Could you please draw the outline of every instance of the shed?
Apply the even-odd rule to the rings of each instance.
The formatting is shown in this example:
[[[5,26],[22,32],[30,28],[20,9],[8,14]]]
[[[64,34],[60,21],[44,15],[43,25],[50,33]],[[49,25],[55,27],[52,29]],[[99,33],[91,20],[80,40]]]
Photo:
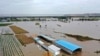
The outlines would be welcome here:
[[[35,43],[37,43],[43,48],[46,50],[48,50],[48,47],[44,45],[44,42],[42,41],[37,37],[33,39],[37,42]]]
[[[45,43],[42,41],[37,37],[33,39],[39,44],[43,45]]]
[[[48,50],[55,56],[60,54],[60,48],[54,45],[50,45],[49,47],[48,45]]]
[[[65,51],[71,54],[79,50],[80,51],[81,51],[81,47],[77,45],[76,45],[64,40],[56,40],[55,43],[56,45]]]

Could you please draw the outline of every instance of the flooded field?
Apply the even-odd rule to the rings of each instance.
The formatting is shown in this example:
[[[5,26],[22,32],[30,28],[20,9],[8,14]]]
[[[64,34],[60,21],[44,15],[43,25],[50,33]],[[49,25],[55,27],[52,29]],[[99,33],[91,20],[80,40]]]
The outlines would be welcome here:
[[[22,35],[20,36],[20,34],[17,35],[20,36],[19,38],[21,38],[20,40],[22,41],[25,41],[25,42],[22,42],[28,45],[27,45],[24,46],[21,43],[18,38],[18,40],[15,33],[16,33],[11,30],[11,28],[9,28],[9,26],[3,26],[3,27],[0,27],[0,56],[41,56],[41,51],[40,51],[35,43],[31,43],[33,39],[30,39],[27,36]],[[17,33],[19,29],[20,29],[20,32],[22,32],[24,34],[24,32],[23,32],[24,30],[22,29],[21,31],[21,28],[14,28],[17,29]],[[31,40],[31,41],[28,41],[28,40]],[[37,54],[39,52],[39,54]],[[29,43],[30,42],[30,44]],[[14,30],[14,29],[13,29]],[[23,31],[22,30],[23,30]],[[24,38],[23,37],[24,37]],[[27,39],[27,40],[26,40]],[[36,52],[36,53],[35,53]]]
[[[86,36],[90,37],[94,39],[100,39],[100,21],[73,21],[69,23],[70,22],[66,23],[58,21],[40,21],[42,22],[36,21],[30,21],[32,22],[28,21],[30,22],[13,22],[13,26],[14,25],[18,26],[28,31],[30,35],[37,34],[45,34],[51,36],[56,39],[63,39],[78,45],[82,47],[82,55],[80,56],[100,56],[100,53],[97,51],[100,51],[100,41],[93,40],[85,41],[80,41],[74,38],[72,38],[68,36],[67,36],[64,34],[61,33],[66,33],[75,35],[79,35]],[[22,49],[26,52],[28,52],[27,54],[31,53],[29,51],[25,51],[25,50],[29,49],[27,50],[31,50],[31,48],[24,48]],[[57,32],[62,32],[60,33],[55,33]],[[0,29],[1,31],[3,30],[1,29]],[[31,43],[30,46],[31,47]],[[33,46],[32,48],[34,48]],[[67,56],[69,56],[68,54]]]

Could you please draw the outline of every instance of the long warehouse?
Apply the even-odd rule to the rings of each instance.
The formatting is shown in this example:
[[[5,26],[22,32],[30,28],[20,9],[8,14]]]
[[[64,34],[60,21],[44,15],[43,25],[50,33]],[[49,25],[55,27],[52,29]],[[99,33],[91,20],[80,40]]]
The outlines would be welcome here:
[[[77,51],[81,51],[82,48],[81,47],[76,45],[64,40],[57,40],[55,41],[55,45],[56,45],[65,51],[71,54],[72,54]]]

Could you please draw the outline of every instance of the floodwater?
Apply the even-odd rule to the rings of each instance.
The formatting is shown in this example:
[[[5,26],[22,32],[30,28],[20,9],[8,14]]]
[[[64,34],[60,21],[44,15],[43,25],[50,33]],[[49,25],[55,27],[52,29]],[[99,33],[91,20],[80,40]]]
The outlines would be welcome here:
[[[2,35],[2,34],[6,34],[6,33],[13,33],[12,30],[8,26],[2,26],[2,27],[0,27],[0,56],[8,55],[9,54],[11,56],[13,55],[13,56],[41,56],[42,54],[41,51],[38,49],[37,45],[34,43],[29,44],[27,46],[22,46],[19,41],[15,38],[15,36],[12,35],[10,36],[10,35],[7,36],[7,35]],[[12,40],[12,37],[13,37],[13,40]],[[15,44],[18,43],[18,45]],[[15,48],[15,46],[18,46]],[[10,48],[13,47],[13,49]],[[4,48],[5,50],[2,49]],[[12,44],[13,42],[14,44]],[[9,45],[7,45],[8,43]],[[6,48],[8,48],[7,50]],[[9,52],[11,52],[10,54]],[[21,53],[19,54],[19,52]],[[9,52],[6,51],[9,51]],[[39,55],[38,52],[39,52]],[[4,43],[2,44],[2,43]],[[11,43],[9,44],[9,43]],[[12,51],[14,51],[12,52]],[[19,51],[17,52],[17,51]],[[17,40],[17,41],[16,40]],[[10,41],[10,42],[9,42]],[[5,44],[4,44],[5,43]],[[11,44],[11,45],[10,44]],[[4,53],[5,52],[5,53]],[[18,55],[19,54],[19,55]]]
[[[98,41],[93,40],[82,42],[64,35],[64,34],[59,33],[55,33],[54,31],[59,32],[73,34],[77,35],[88,36],[92,38],[99,39],[100,39],[100,21],[73,21],[69,23],[70,22],[66,23],[58,21],[40,21],[42,22],[36,21],[32,21],[30,22],[13,22],[14,24],[12,25],[16,25],[28,31],[29,31],[30,35],[35,34],[46,34],[51,36],[57,39],[63,39],[78,45],[82,47],[82,55],[80,56],[100,56],[100,53],[96,54],[98,53],[95,53],[95,51],[99,51],[100,49],[100,42]],[[40,26],[35,24],[36,23],[40,23],[41,27]]]

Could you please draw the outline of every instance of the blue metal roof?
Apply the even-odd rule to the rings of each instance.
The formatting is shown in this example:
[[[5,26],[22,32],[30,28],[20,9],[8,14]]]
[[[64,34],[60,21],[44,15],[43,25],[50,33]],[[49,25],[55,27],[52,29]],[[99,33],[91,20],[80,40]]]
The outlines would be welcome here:
[[[77,49],[82,48],[78,46],[67,41],[63,40],[56,40],[56,42],[57,44],[62,46],[67,49],[71,50],[72,52],[76,50]]]

